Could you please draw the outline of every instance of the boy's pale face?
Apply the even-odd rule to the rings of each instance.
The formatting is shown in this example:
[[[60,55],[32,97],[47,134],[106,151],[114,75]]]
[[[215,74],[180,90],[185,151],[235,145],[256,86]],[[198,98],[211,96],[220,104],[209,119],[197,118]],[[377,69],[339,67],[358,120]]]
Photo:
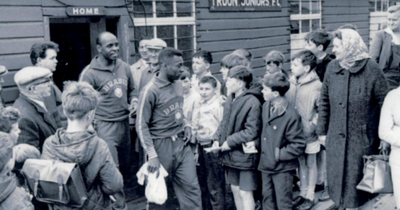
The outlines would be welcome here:
[[[181,80],[182,82],[183,93],[186,94],[188,94],[190,91],[191,85],[190,81],[188,77],[187,77],[183,80]]]
[[[297,78],[301,77],[302,76],[308,72],[309,66],[310,65],[304,66],[302,63],[300,58],[295,58],[297,59],[292,60],[291,65],[291,71],[293,75]]]
[[[203,58],[198,57],[194,57],[192,60],[192,66],[193,72],[197,75],[201,75],[207,71],[210,65],[211,64],[206,63]]]
[[[272,91],[271,88],[270,89],[267,85],[266,87],[263,83],[263,91],[262,89],[263,96],[265,101],[270,101],[268,102],[272,101],[276,98],[276,94],[275,92],[277,91]]]
[[[222,77],[224,81],[227,81],[229,70],[229,69],[223,66],[222,66],[220,70],[221,74],[222,72]]]
[[[278,66],[276,63],[278,62],[268,61],[264,60],[266,67],[266,74],[272,74],[278,72],[282,71],[281,70],[282,64],[279,63]]]
[[[233,93],[237,93],[243,86],[243,82],[235,78],[228,77],[226,82],[226,86],[228,94],[229,95]]]
[[[320,50],[319,48],[313,41],[309,40],[307,41],[306,42],[305,49],[310,51],[315,55],[317,55],[318,52],[319,54]]]
[[[199,86],[199,92],[201,96],[204,101],[209,101],[216,93],[216,91],[214,87],[209,83],[201,83]]]
[[[12,123],[11,129],[9,133],[10,137],[14,140],[14,143],[16,143],[19,136],[19,133],[22,131],[20,131],[18,123],[14,123],[13,125]]]

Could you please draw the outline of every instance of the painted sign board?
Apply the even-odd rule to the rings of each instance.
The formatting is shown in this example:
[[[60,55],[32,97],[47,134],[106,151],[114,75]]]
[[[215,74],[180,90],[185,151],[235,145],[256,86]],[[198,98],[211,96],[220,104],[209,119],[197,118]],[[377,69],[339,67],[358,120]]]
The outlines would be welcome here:
[[[281,11],[282,6],[281,5],[281,0],[209,0],[209,5],[210,11],[222,12],[225,11],[277,11]]]
[[[104,16],[106,15],[106,11],[104,7],[67,7],[66,11],[68,16]]]

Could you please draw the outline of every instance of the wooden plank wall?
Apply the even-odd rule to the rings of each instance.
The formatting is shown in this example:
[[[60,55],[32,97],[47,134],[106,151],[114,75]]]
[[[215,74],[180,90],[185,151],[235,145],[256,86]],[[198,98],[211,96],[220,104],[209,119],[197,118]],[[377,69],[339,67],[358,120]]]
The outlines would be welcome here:
[[[4,65],[9,69],[9,73],[4,76],[4,80],[2,97],[7,104],[12,103],[17,98],[19,93],[14,81],[14,76],[17,71],[24,67],[31,65],[29,57],[30,48],[35,42],[44,40],[43,19],[41,6],[42,0],[13,0],[11,1],[0,1],[0,65]]]
[[[329,31],[334,31],[339,27],[347,23],[352,24],[356,26],[366,45],[369,46],[369,35],[370,37],[369,29],[370,25],[369,21],[370,17],[370,2],[367,0],[336,0],[332,1],[326,0],[322,2],[322,27]]]
[[[226,55],[239,48],[244,48],[251,51],[253,58],[252,67],[257,76],[265,73],[265,67],[263,58],[270,50],[278,50],[283,52],[289,60],[290,40],[289,9],[287,0],[282,0],[282,11],[276,12],[209,12],[209,0],[200,0],[197,5],[197,35],[199,36],[197,40],[197,48],[203,50],[207,50],[211,52],[214,60],[210,70],[218,77],[220,76],[220,61]],[[288,62],[283,67],[288,69]]]

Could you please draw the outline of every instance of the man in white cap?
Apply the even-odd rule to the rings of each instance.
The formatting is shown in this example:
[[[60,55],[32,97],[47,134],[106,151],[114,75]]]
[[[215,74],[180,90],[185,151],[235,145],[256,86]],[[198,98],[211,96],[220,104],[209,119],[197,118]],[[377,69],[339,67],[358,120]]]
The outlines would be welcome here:
[[[111,153],[116,164],[120,169],[122,174],[126,176],[129,169],[130,146],[129,115],[130,111],[136,109],[138,99],[132,74],[130,70],[130,66],[119,58],[119,46],[117,37],[109,32],[103,32],[98,35],[96,40],[98,55],[94,57],[89,65],[82,71],[80,80],[87,82],[96,90],[101,94],[102,99],[96,109],[94,123],[95,128],[99,137],[106,141],[109,147]]]
[[[130,67],[132,72],[133,78],[135,82],[136,89],[139,89],[140,80],[142,73],[149,65],[149,55],[148,50],[146,46],[149,42],[151,40],[144,39],[139,42],[139,46],[138,50],[140,55],[140,59]]]
[[[3,76],[7,74],[8,73],[8,69],[4,66],[0,65],[0,107],[4,107],[4,102],[1,96],[1,94],[3,90],[2,85],[4,82]]]
[[[150,65],[144,70],[141,76],[139,87],[139,94],[143,88],[153,77],[159,70],[159,55],[162,49],[166,48],[167,46],[166,42],[161,39],[157,38],[150,39],[146,46],[148,50],[149,57],[149,61]]]
[[[21,131],[18,138],[17,143],[26,143],[34,146],[41,151],[45,139],[55,133],[57,129],[57,125],[55,120],[48,110],[43,99],[51,95],[52,78],[51,80],[52,73],[49,69],[38,67],[25,67],[15,74],[14,80],[18,87],[20,92],[18,99],[14,102],[14,107],[20,111],[21,115],[19,122],[19,127]]]

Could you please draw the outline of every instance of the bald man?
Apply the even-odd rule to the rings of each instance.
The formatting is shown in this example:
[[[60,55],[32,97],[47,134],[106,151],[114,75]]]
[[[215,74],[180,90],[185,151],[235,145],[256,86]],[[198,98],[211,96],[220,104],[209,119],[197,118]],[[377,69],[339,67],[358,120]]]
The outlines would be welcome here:
[[[119,46],[117,37],[109,32],[101,32],[96,39],[96,47],[99,54],[93,58],[91,62],[81,73],[80,80],[87,82],[93,86],[96,90],[100,92],[102,98],[96,110],[94,122],[93,123],[99,137],[106,141],[116,164],[121,170],[122,175],[129,171],[128,163],[130,152],[129,122],[128,118],[130,111],[136,108],[137,102],[137,93],[132,74],[130,70],[130,66],[119,58]]]

